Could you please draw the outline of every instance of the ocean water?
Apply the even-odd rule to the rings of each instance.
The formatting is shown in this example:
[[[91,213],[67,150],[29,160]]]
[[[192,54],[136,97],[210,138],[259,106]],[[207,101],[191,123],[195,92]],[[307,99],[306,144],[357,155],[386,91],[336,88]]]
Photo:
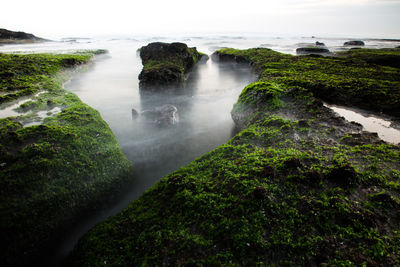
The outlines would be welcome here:
[[[176,37],[126,36],[122,37],[80,38],[65,38],[59,41],[39,44],[0,46],[0,52],[34,53],[51,52],[66,53],[80,49],[108,49],[108,54],[96,56],[93,63],[85,71],[76,73],[64,87],[78,95],[83,101],[99,111],[116,136],[125,154],[132,163],[134,170],[132,182],[111,208],[89,215],[60,237],[60,241],[53,251],[46,251],[43,265],[59,265],[81,236],[95,224],[120,211],[161,178],[229,140],[236,131],[230,115],[232,107],[244,87],[257,79],[247,66],[233,63],[220,63],[210,60],[204,60],[195,66],[189,76],[185,89],[174,88],[165,93],[144,93],[139,88],[138,75],[143,67],[137,50],[142,46],[154,41],[170,42],[177,41],[186,43],[209,55],[220,48],[227,47],[241,48],[266,47],[284,53],[295,54],[296,48],[322,41],[332,51],[344,50],[343,43],[351,38],[329,38],[264,36],[228,35],[213,35],[195,35]],[[132,109],[139,111],[155,108],[167,104],[176,105],[179,116],[179,123],[168,127],[160,127],[141,117],[132,118]],[[384,40],[365,39],[366,47],[372,48],[397,47],[399,42]],[[13,110],[0,107],[0,115],[18,115]]]

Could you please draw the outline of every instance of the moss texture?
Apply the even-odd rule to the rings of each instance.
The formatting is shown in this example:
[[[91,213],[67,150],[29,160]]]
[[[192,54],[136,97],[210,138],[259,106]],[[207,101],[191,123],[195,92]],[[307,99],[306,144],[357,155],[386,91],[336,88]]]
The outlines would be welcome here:
[[[185,80],[185,75],[205,54],[199,53],[195,47],[191,48],[187,47],[187,45],[183,43],[166,43],[156,42],[140,48],[140,54],[143,65],[143,69],[139,76],[140,84],[141,88],[145,88],[148,89],[152,87],[171,85],[182,85]]]
[[[0,233],[1,256],[3,265],[14,265],[33,264],[41,250],[55,240],[60,232],[84,212],[98,208],[111,198],[120,185],[130,177],[130,164],[123,154],[115,137],[98,112],[80,101],[78,97],[62,88],[62,82],[67,79],[66,69],[87,63],[96,51],[71,55],[36,54],[28,55],[0,54],[0,90],[3,94],[1,100],[4,106],[23,96],[31,98],[17,109],[22,112],[19,116],[0,119]],[[43,119],[37,114],[48,112],[56,107],[58,111]]]
[[[386,49],[382,50],[360,49],[339,53],[337,57],[303,56],[299,57],[281,54],[269,49],[260,48],[244,50],[228,49],[218,50],[214,57],[224,60],[234,60],[250,63],[260,75],[260,81],[266,80],[275,82],[285,86],[305,88],[318,98],[331,103],[357,107],[384,113],[395,116],[400,117],[400,72],[398,65],[400,54],[399,49]]]
[[[397,90],[397,69],[373,65],[354,55],[360,63],[350,64],[351,58],[292,57],[266,49],[253,49],[245,50],[223,49],[214,56],[220,59],[248,62],[261,74],[259,81],[248,86],[244,89],[233,109],[232,116],[242,130],[227,143],[164,178],[119,214],[94,227],[81,239],[70,256],[68,266],[95,266],[107,264],[113,266],[342,266],[398,266],[400,262],[400,146],[383,143],[376,135],[362,132],[361,127],[338,118],[315,97],[315,93],[322,94],[315,86],[333,80],[330,93],[341,95],[342,77],[360,77],[360,86],[364,86],[363,79],[378,84],[383,80],[388,80],[386,87],[390,93]],[[359,103],[346,96],[346,103]],[[347,87],[353,90],[363,93],[359,87]],[[366,72],[380,74],[370,77]],[[389,96],[381,101],[392,101]],[[333,72],[340,69],[342,74]]]

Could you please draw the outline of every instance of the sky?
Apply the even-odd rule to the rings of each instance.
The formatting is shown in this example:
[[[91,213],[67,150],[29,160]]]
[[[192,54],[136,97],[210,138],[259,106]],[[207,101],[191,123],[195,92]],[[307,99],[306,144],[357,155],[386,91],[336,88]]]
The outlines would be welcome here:
[[[302,35],[355,37],[400,38],[400,0],[271,0],[203,0],[199,1],[179,0],[143,0],[139,1],[129,0],[67,0],[3,0],[1,4],[0,28],[5,28],[11,30],[28,32],[46,38],[68,36],[89,37],[105,35],[149,35],[205,33],[256,33],[278,35]]]

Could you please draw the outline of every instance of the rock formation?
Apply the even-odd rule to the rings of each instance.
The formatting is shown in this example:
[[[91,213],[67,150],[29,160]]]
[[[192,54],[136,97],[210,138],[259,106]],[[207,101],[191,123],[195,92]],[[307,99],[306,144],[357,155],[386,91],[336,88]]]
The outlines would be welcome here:
[[[351,40],[353,41],[348,41],[344,43],[344,46],[363,46],[366,44],[363,41],[359,40]]]
[[[194,65],[204,56],[198,52],[195,47],[189,48],[185,43],[169,43],[155,42],[141,48],[140,51],[140,55],[143,65],[143,69],[139,76],[140,84],[141,88],[152,88],[165,85],[181,85],[185,80],[185,76]]]
[[[35,36],[35,35],[23,32],[18,31],[20,32],[11,31],[4,29],[0,29],[0,43],[10,44],[15,43],[26,43],[41,42],[48,41],[48,40],[41,38]]]

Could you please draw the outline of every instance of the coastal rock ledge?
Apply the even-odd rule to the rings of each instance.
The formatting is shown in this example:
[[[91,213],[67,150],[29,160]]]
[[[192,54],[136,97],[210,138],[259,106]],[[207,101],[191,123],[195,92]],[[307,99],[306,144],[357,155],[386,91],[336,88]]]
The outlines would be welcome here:
[[[186,44],[177,42],[171,43],[154,42],[147,45],[140,49],[140,56],[142,60],[143,69],[139,75],[140,85],[141,88],[153,88],[162,85],[181,85],[185,80],[185,76],[189,71],[204,55],[198,52],[195,47],[189,48]]]

